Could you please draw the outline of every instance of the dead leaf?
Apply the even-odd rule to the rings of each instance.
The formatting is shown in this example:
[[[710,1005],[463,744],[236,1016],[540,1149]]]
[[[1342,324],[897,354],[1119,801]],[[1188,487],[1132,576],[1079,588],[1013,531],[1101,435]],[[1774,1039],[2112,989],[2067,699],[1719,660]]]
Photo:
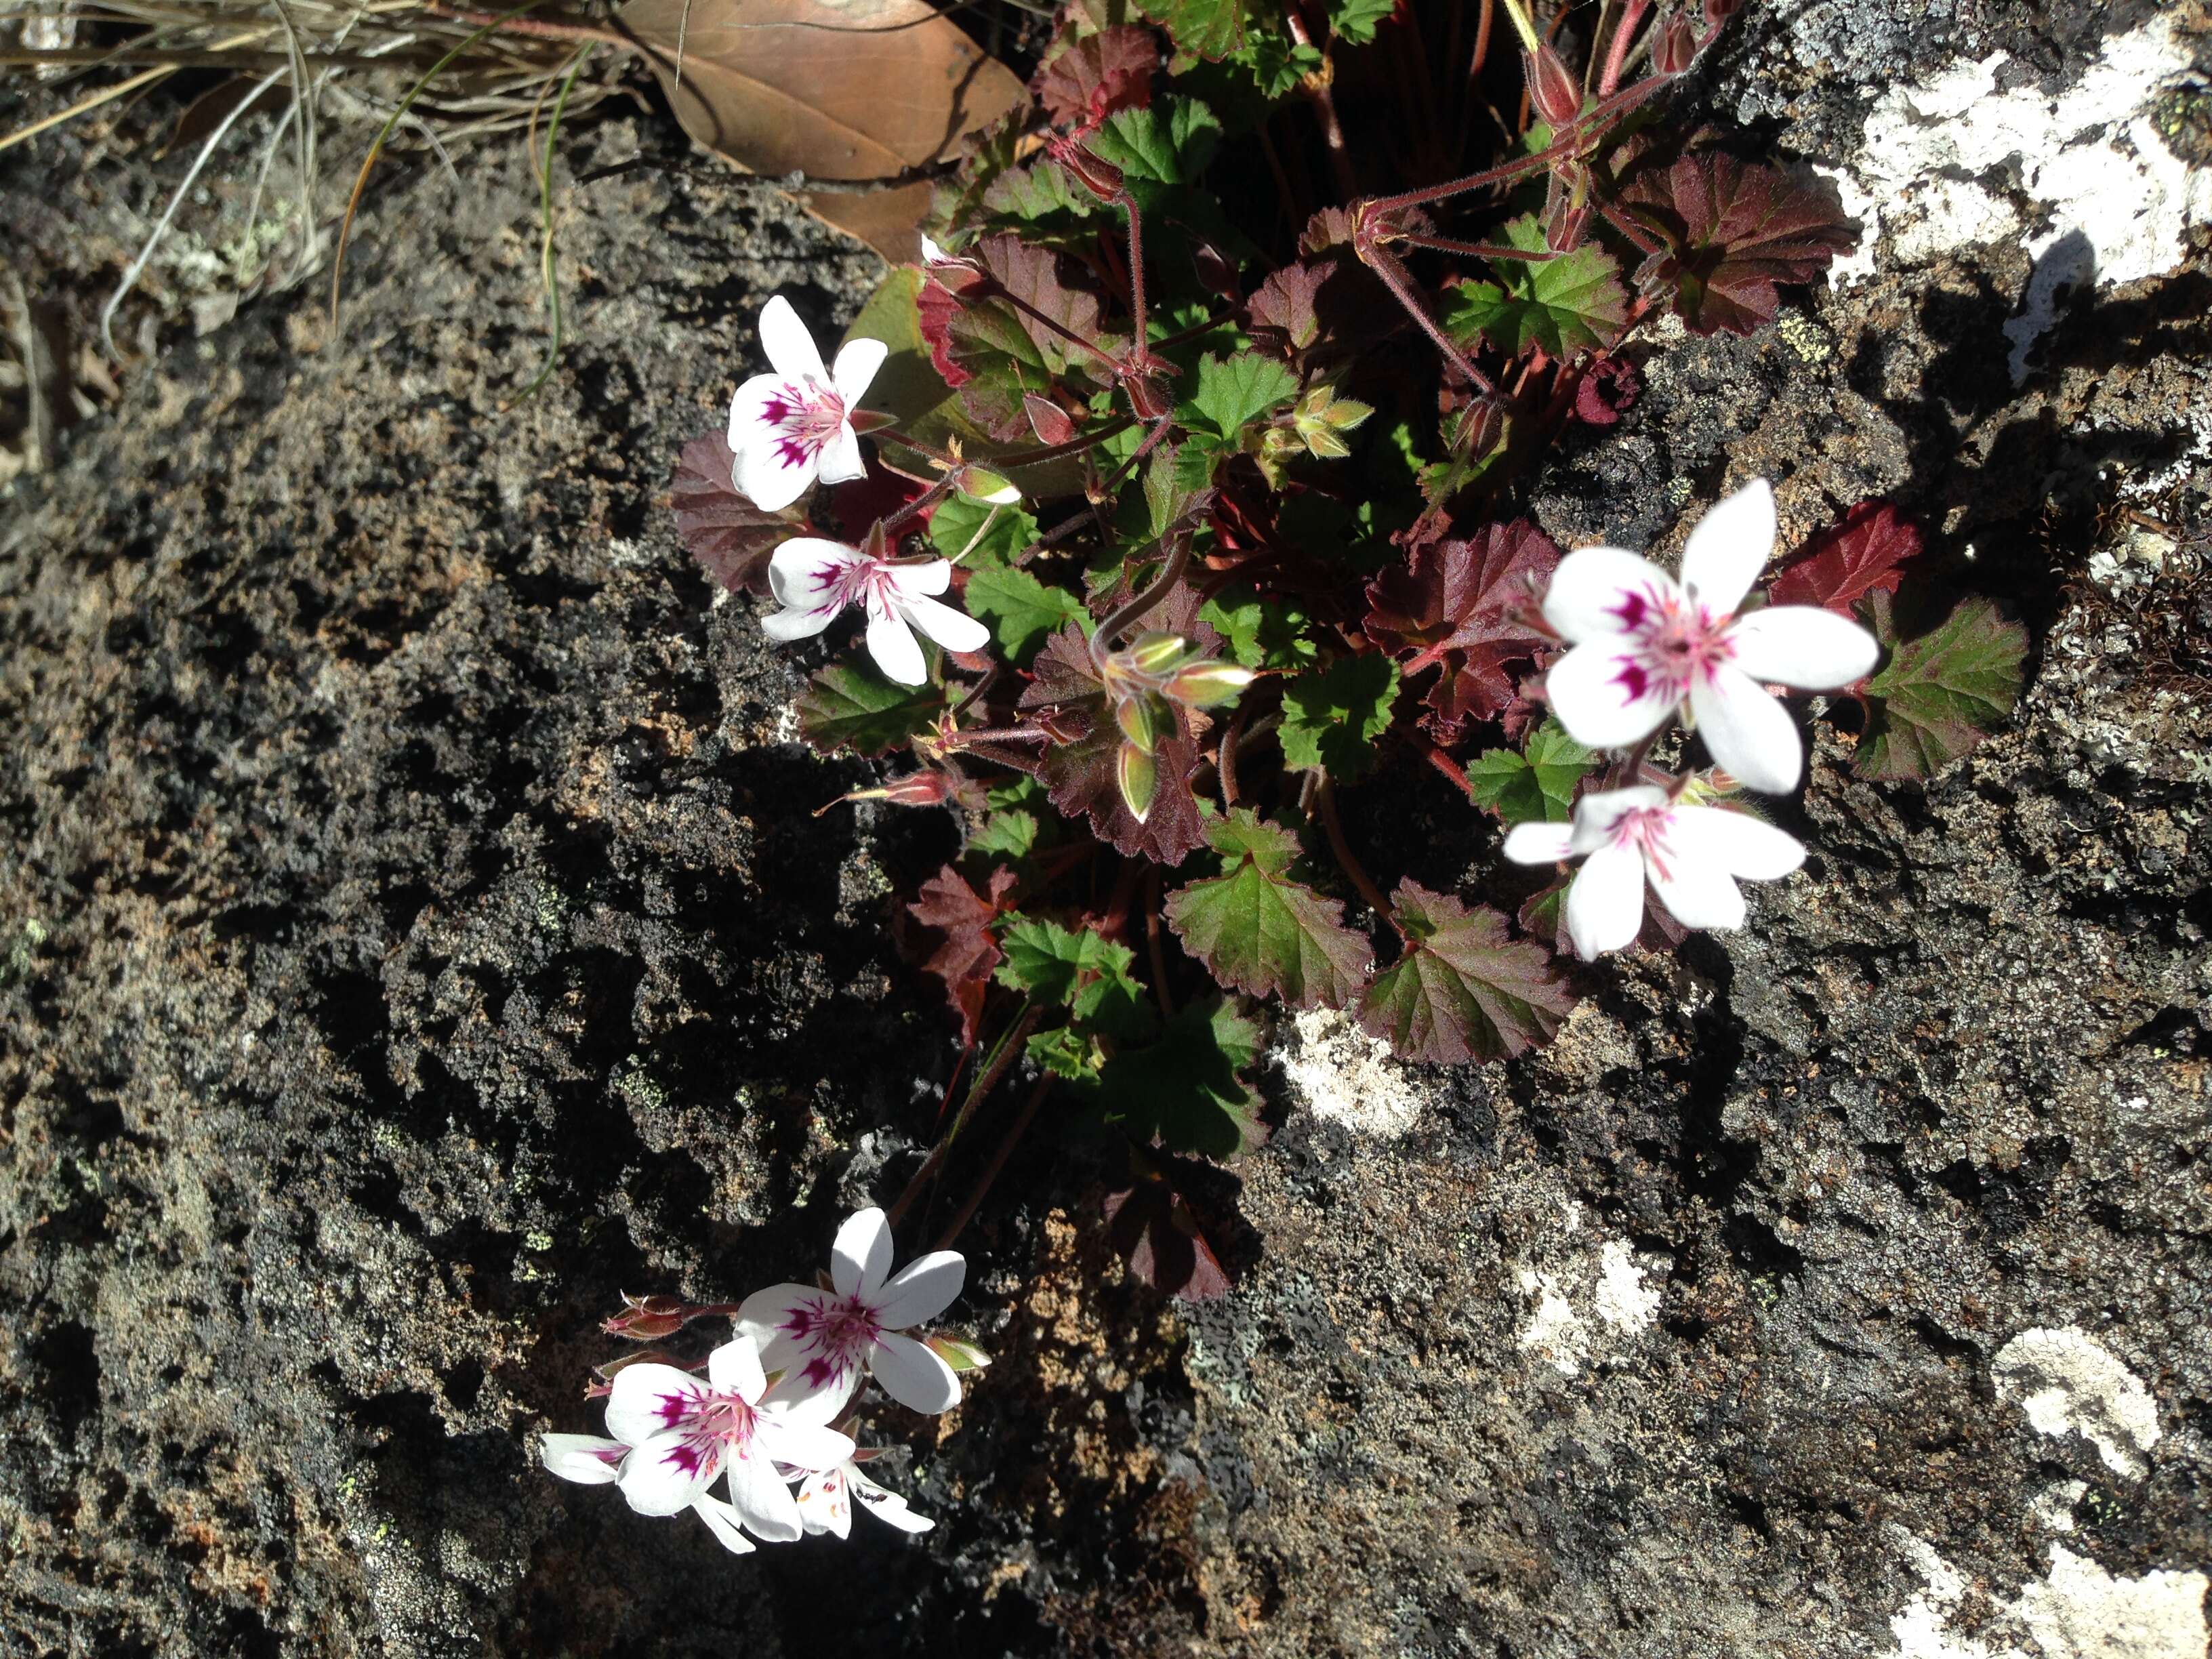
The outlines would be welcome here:
[[[799,172],[813,179],[879,181],[951,156],[963,137],[1028,100],[1023,82],[924,0],[859,0],[836,6],[822,0],[629,0],[620,19],[649,49],[649,60],[681,124],[701,145],[750,172],[768,175]],[[912,231],[928,208],[925,185],[866,194],[808,192],[800,198],[821,216],[895,258],[913,258]],[[678,37],[682,40],[682,85],[676,77]]]

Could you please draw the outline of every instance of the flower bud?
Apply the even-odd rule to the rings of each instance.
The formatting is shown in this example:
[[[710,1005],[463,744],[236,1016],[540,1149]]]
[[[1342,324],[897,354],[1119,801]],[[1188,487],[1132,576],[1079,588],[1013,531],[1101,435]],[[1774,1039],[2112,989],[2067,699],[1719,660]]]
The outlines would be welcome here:
[[[1150,630],[1138,636],[1123,654],[1128,668],[1136,673],[1149,678],[1171,673],[1187,659],[1193,650],[1190,642],[1177,634]]]
[[[952,798],[954,783],[948,775],[934,770],[924,769],[910,773],[884,786],[850,792],[817,809],[813,815],[818,818],[839,804],[878,799],[902,806],[926,807],[941,805]],[[607,1329],[614,1328],[611,1321]]]
[[[660,1294],[635,1298],[624,1292],[625,1311],[603,1322],[602,1328],[606,1334],[633,1341],[654,1341],[672,1334],[684,1328],[689,1318],[688,1304],[678,1298]]]
[[[1655,71],[1671,77],[1686,72],[1696,55],[1697,43],[1689,20],[1680,14],[1671,14],[1661,22],[1652,37],[1651,57]]]
[[[1158,764],[1152,756],[1124,743],[1117,753],[1117,783],[1120,793],[1131,815],[1140,823],[1146,821],[1158,789]]]
[[[922,1339],[926,1346],[939,1355],[956,1374],[983,1369],[991,1364],[991,1358],[986,1352],[971,1344],[941,1334],[931,1334]]]
[[[1542,120],[1555,128],[1569,125],[1580,116],[1583,100],[1580,84],[1556,51],[1547,43],[1539,45],[1533,52],[1524,52],[1524,70],[1533,108]]]
[[[1058,404],[1037,393],[1024,392],[1023,398],[1024,410],[1033,432],[1042,444],[1050,447],[1067,443],[1074,438],[1077,428],[1073,418]]]
[[[1257,678],[1253,671],[1229,663],[1208,660],[1182,670],[1163,688],[1165,696],[1188,708],[1207,708],[1231,701]]]
[[[1064,138],[1053,140],[1048,147],[1049,155],[1099,198],[1110,201],[1119,198],[1124,191],[1125,177],[1121,169],[1092,153],[1088,148],[1073,139]]]
[[[1022,499],[1020,489],[1004,476],[969,463],[953,475],[953,487],[963,495],[990,505],[1013,505]]]
[[[1158,734],[1158,724],[1150,697],[1142,694],[1119,701],[1115,706],[1116,722],[1128,744],[1149,756],[1156,748]]]

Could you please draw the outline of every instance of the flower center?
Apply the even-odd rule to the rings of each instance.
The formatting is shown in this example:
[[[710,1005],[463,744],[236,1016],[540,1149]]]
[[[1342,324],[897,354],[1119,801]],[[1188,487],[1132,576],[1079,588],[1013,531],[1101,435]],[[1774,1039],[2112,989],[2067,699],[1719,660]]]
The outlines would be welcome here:
[[[1728,636],[1732,615],[1717,617],[1692,598],[1648,585],[1624,594],[1612,609],[1630,643],[1620,660],[1615,678],[1632,702],[1652,696],[1669,702],[1680,701],[1699,678],[1708,678],[1734,656],[1734,647]]]
[[[1616,820],[1612,831],[1614,842],[1637,848],[1652,871],[1662,879],[1670,878],[1675,854],[1670,838],[1674,818],[1671,805],[1631,809]]]
[[[786,1318],[784,1328],[810,1355],[803,1369],[805,1378],[811,1387],[825,1387],[856,1370],[882,1330],[874,1309],[857,1297],[823,1297],[798,1304]]]
[[[763,407],[767,422],[778,430],[777,445],[781,459],[787,465],[799,465],[810,460],[837,436],[848,416],[847,404],[835,390],[809,378],[803,382],[787,381]]]
[[[702,1397],[694,1420],[695,1433],[716,1439],[741,1455],[752,1437],[757,1414],[753,1407],[735,1394],[710,1393]]]

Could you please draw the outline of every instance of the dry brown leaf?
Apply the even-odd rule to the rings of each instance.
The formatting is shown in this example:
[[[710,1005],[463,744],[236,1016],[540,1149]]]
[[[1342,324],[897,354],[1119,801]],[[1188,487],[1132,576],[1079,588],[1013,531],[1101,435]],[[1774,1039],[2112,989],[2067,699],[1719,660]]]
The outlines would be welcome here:
[[[882,179],[951,155],[962,137],[1027,100],[1024,84],[924,0],[863,0],[836,6],[822,0],[629,0],[619,17],[641,42],[678,118],[697,143],[750,172],[771,175],[799,172],[817,179]],[[678,37],[682,40],[682,85],[676,75]]]

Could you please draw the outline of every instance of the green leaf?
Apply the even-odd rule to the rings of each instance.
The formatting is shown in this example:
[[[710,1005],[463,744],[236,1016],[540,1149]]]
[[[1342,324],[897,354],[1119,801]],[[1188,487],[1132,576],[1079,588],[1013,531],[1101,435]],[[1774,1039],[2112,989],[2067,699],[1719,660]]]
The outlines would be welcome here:
[[[1015,808],[992,812],[969,838],[969,848],[1006,861],[1017,863],[1028,857],[1036,847],[1040,833],[1040,822],[1035,814]]]
[[[1228,1158],[1256,1146],[1262,1137],[1255,1115],[1259,1098],[1238,1073],[1253,1064],[1259,1048],[1259,1029],[1224,999],[1213,998],[1189,1005],[1164,1026],[1157,1042],[1116,1054],[1099,1072],[1091,1096],[1104,1119],[1144,1141],[1156,1138],[1167,1151]]]
[[[1024,570],[1006,566],[981,569],[969,579],[962,597],[969,613],[991,620],[1000,648],[1018,666],[1025,665],[1049,635],[1068,623],[1087,625],[1091,617],[1079,598],[1064,588],[1047,586]]]
[[[1206,104],[1188,98],[1170,97],[1147,107],[1124,109],[1113,113],[1087,141],[1091,152],[1123,170],[1125,181],[1144,210],[1170,188],[1195,182],[1217,149],[1222,125]]]
[[[1618,279],[1618,264],[1594,242],[1535,261],[1492,260],[1499,281],[1466,283],[1451,289],[1444,319],[1447,331],[1463,343],[1471,343],[1479,333],[1508,355],[1519,356],[1534,343],[1554,357],[1565,357],[1579,348],[1596,348],[1626,322],[1628,295]],[[1505,226],[1506,245],[1531,252],[1543,252],[1547,244],[1540,219],[1529,214]]]
[[[1866,692],[1873,718],[1854,759],[1854,770],[1869,778],[1924,780],[1973,747],[2012,711],[2021,690],[2027,639],[2023,625],[2005,620],[1991,600],[1973,597],[1961,602],[1939,627],[1921,637],[1899,644],[1889,594],[1878,592],[1869,595],[1865,610],[1877,638],[1892,650],[1887,664],[1867,681]]]
[[[1200,606],[1198,617],[1222,634],[1233,659],[1244,667],[1291,670],[1309,665],[1316,659],[1317,647],[1304,631],[1310,620],[1304,610],[1291,600],[1272,597],[1262,599],[1250,585],[1239,583],[1228,587]]]
[[[1344,1007],[1363,989],[1373,960],[1368,939],[1342,925],[1342,904],[1285,877],[1300,848],[1295,836],[1239,807],[1206,824],[1207,840],[1224,861],[1220,877],[1190,883],[1168,898],[1166,916],[1178,937],[1221,983],[1259,995],[1277,993],[1293,1006]]]
[[[837,663],[813,676],[808,689],[796,701],[800,732],[805,742],[825,754],[842,748],[864,756],[883,755],[902,745],[915,734],[931,728],[948,705],[943,687],[932,683],[911,688],[890,682],[870,663],[856,661]]]
[[[959,559],[965,551],[964,567],[973,569],[1009,565],[1038,539],[1038,525],[1034,517],[1018,505],[994,506],[956,493],[939,504],[931,519],[927,533],[933,547],[947,559]]]
[[[1510,1056],[1548,1038],[1577,1000],[1560,978],[1551,953],[1532,940],[1511,941],[1504,916],[1486,908],[1470,910],[1455,897],[1431,892],[1409,880],[1401,882],[1394,897],[1394,917],[1407,945],[1399,960],[1376,976],[1359,1007],[1360,1024],[1407,1059],[1449,1064]]]
[[[1070,1081],[1091,1078],[1097,1067],[1096,1046],[1088,1036],[1072,1026],[1060,1026],[1032,1034],[1026,1046],[1029,1055],[1044,1070]]]
[[[1595,768],[1595,753],[1576,742],[1553,716],[1529,735],[1523,750],[1496,749],[1478,756],[1466,769],[1471,793],[1477,803],[1495,811],[1507,828],[1531,821],[1567,821],[1576,787]]]
[[[1218,61],[1237,51],[1244,42],[1247,22],[1246,0],[1141,0],[1139,10],[1168,30],[1180,55]]]
[[[1380,25],[1394,15],[1396,0],[1337,0],[1328,8],[1331,29],[1339,38],[1358,46],[1371,43]]]
[[[1000,983],[1024,991],[1042,1002],[1067,1007],[1076,1020],[1118,1038],[1137,1040],[1148,1035],[1158,1022],[1132,972],[1134,954],[1126,946],[1091,932],[1075,932],[1048,921],[1023,917],[1006,925],[998,941],[1006,958],[996,971]]]
[[[1209,355],[1198,364],[1196,388],[1193,397],[1179,406],[1176,417],[1191,433],[1218,439],[1232,448],[1240,444],[1246,427],[1265,419],[1296,398],[1299,386],[1296,374],[1279,360],[1247,350],[1224,361]]]
[[[1285,763],[1295,769],[1325,769],[1333,778],[1346,781],[1364,775],[1375,763],[1374,743],[1389,726],[1400,684],[1397,664],[1376,652],[1342,658],[1327,668],[1308,671],[1289,684],[1283,695],[1283,723],[1278,737]]]

